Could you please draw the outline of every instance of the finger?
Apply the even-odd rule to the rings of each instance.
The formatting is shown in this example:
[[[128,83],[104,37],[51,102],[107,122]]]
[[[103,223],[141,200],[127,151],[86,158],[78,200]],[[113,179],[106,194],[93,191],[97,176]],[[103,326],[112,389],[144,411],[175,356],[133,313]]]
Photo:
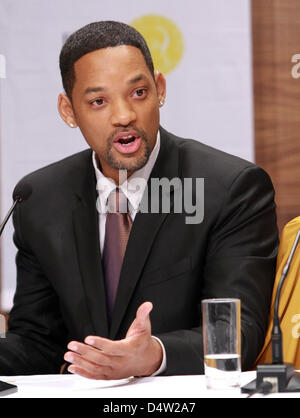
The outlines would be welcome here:
[[[68,349],[80,355],[86,359],[96,364],[100,365],[109,366],[111,362],[111,358],[103,353],[103,352],[91,346],[81,343],[76,342],[72,342],[68,344]]]
[[[81,369],[86,371],[87,373],[101,375],[107,375],[111,373],[111,367],[97,364],[90,361],[80,355],[73,352],[67,352],[63,358],[74,366],[78,367]],[[68,369],[68,371],[70,367],[69,365]]]
[[[68,371],[73,374],[76,374],[89,379],[100,380],[108,380],[109,378],[109,376],[105,374],[97,373],[92,373],[78,366],[74,365],[70,365],[68,368]]]
[[[95,348],[102,351],[104,355],[111,356],[123,356],[124,354],[125,346],[124,341],[126,340],[120,340],[114,341],[100,337],[94,336],[87,336],[84,342],[86,343],[86,344]]]
[[[153,306],[151,302],[146,302],[141,305],[140,306],[137,311],[136,316],[137,321],[141,323],[145,323],[145,322],[149,317],[149,315],[153,308]]]
[[[132,323],[126,335],[126,337],[133,337],[138,335],[147,334],[151,334],[151,329],[150,314],[151,310],[152,312],[153,306],[151,302],[145,302],[139,307],[136,313],[136,317]]]

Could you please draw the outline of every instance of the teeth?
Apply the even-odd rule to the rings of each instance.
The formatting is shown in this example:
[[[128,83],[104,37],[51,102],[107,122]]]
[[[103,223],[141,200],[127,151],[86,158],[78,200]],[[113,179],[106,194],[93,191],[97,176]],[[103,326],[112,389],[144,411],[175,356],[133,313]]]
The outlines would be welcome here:
[[[135,136],[129,135],[121,137],[120,137],[118,141],[121,145],[125,146],[129,146],[135,139]],[[124,141],[126,142],[123,142]]]

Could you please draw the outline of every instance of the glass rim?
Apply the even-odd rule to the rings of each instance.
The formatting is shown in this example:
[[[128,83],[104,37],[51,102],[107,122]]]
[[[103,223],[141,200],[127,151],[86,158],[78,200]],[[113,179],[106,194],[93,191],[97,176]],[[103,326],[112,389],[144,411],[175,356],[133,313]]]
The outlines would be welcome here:
[[[204,303],[235,303],[240,302],[242,301],[238,298],[210,298],[208,299],[204,299],[200,302],[203,304]]]

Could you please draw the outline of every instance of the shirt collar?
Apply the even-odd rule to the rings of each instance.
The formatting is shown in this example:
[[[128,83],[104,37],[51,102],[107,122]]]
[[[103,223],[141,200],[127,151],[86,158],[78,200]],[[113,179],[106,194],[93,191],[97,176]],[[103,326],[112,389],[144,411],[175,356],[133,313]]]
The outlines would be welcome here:
[[[160,132],[158,131],[156,143],[145,166],[133,173],[128,180],[124,181],[120,186],[120,188],[127,198],[129,202],[129,209],[131,213],[137,211],[152,170],[157,158],[160,148]],[[109,194],[117,187],[115,183],[112,179],[105,177],[99,168],[99,162],[96,154],[93,150],[92,159],[97,181],[96,187],[98,192],[97,208],[100,213],[106,213],[107,201]]]

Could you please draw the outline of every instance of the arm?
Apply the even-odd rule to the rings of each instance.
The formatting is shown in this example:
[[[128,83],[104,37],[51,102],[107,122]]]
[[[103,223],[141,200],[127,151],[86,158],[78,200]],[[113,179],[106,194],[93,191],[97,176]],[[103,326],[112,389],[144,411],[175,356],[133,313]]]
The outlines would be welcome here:
[[[6,338],[0,339],[0,373],[4,375],[58,373],[63,361],[63,347],[67,344],[64,340],[66,332],[63,326],[58,304],[58,299],[46,276],[41,270],[37,261],[24,241],[21,231],[20,210],[17,209],[14,216],[14,224],[15,228],[14,241],[18,249],[16,261],[17,267],[17,288],[14,300],[14,306],[10,314]]]
[[[258,167],[250,166],[242,171],[239,176],[235,178],[228,190],[227,196],[220,208],[218,219],[211,231],[203,273],[203,286],[198,308],[199,314],[199,326],[191,330],[180,330],[158,336],[165,346],[167,359],[167,369],[165,374],[188,374],[203,373],[203,362],[201,312],[201,299],[208,298],[233,297],[240,298],[242,303],[242,366],[244,370],[251,368],[264,342],[270,302],[275,274],[275,268],[278,240],[273,187],[268,175]]]
[[[132,376],[149,376],[155,373],[159,368],[162,362],[163,352],[161,345],[157,340],[151,336],[151,324],[149,315],[153,307],[151,303],[145,302],[137,309],[136,316],[123,340],[115,341],[96,336],[88,336],[83,343],[76,341],[71,341],[68,345],[69,351],[65,355],[65,360],[72,364],[68,368],[69,372],[78,374],[86,378],[107,380],[114,379],[120,379]]]
[[[203,273],[203,288],[199,296],[198,313],[198,326],[192,329],[180,330],[157,335],[165,347],[167,363],[164,375],[185,374],[203,374],[203,360],[201,314],[201,299],[216,297],[236,297],[242,300],[242,359],[243,369],[251,368],[264,341],[274,277],[277,248],[277,231],[273,188],[269,178],[264,171],[257,167],[251,166],[243,171],[232,183],[228,190],[226,198],[221,206],[218,219],[210,233]],[[135,375],[151,375],[160,366],[162,353],[158,346],[154,344],[151,338],[151,326],[149,316],[150,311],[143,316],[143,325],[133,339],[130,332],[136,323],[135,319],[124,340],[112,341],[98,337],[86,338],[86,344],[71,342],[68,347],[71,351],[66,354],[66,359],[72,363],[69,370],[87,377],[113,379]]]

